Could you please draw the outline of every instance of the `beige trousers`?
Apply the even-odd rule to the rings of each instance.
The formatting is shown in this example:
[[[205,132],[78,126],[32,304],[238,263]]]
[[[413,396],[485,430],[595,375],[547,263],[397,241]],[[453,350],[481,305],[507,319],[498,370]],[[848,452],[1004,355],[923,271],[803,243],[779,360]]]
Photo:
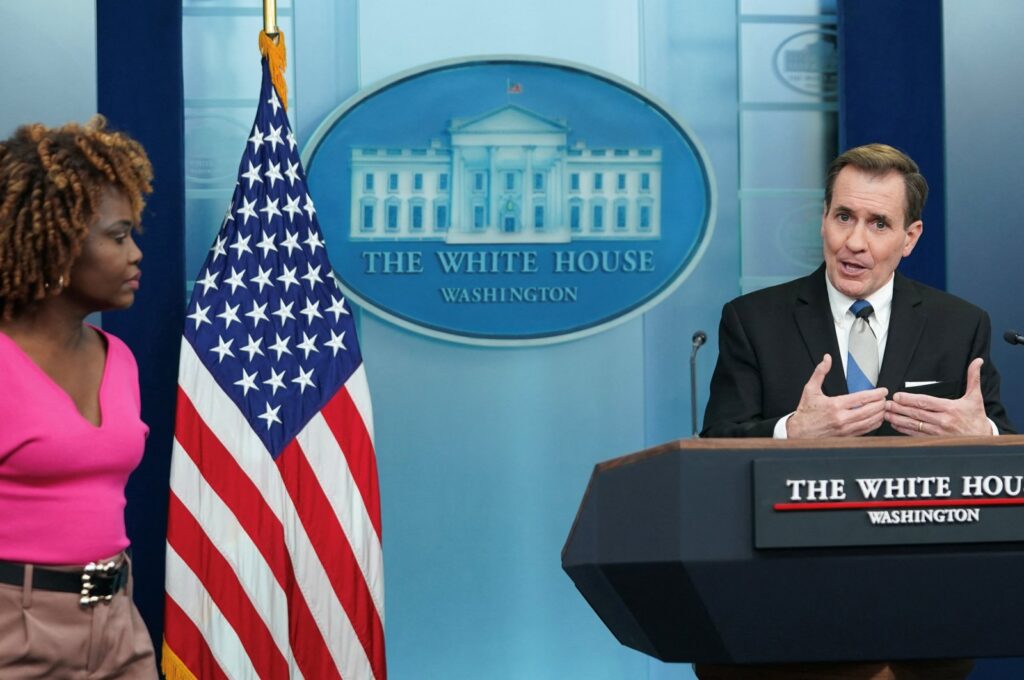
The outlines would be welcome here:
[[[99,680],[103,679],[156,680],[157,674],[154,652],[148,631],[131,598],[131,581],[109,602],[87,607],[80,607],[78,594],[33,589],[30,584],[32,565],[26,565],[26,577],[24,586],[0,584],[0,678],[7,680],[45,679],[50,680]]]

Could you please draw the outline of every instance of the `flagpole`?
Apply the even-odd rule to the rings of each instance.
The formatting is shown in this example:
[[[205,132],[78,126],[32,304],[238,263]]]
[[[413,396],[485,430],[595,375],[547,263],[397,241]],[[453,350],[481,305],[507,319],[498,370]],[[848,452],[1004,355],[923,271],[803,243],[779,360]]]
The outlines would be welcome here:
[[[276,0],[263,0],[264,32],[271,38],[276,39],[279,31],[276,21],[277,17],[276,4]]]

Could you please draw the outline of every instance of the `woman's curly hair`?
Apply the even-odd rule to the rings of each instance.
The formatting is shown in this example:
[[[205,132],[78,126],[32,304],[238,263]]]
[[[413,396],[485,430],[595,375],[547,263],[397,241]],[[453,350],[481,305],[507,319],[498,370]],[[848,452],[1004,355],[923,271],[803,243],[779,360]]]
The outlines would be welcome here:
[[[125,134],[106,130],[106,119],[97,115],[84,125],[72,123],[52,129],[40,124],[21,125],[9,139],[0,142],[0,319],[9,319],[31,308],[37,301],[60,292],[59,282],[65,281],[86,237],[104,191],[113,188],[129,199],[136,225],[140,222],[145,196],[151,192],[152,167],[142,145]]]

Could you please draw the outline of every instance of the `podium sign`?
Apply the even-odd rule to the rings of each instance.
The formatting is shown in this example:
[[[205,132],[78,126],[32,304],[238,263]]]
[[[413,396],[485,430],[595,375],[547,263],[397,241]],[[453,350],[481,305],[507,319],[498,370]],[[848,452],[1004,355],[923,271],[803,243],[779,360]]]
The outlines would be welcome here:
[[[910,455],[867,458],[857,452],[836,451],[825,457],[754,460],[755,547],[762,548],[1024,541],[1024,457],[1017,455],[950,454],[942,457]]]
[[[762,439],[678,441],[597,465],[562,553],[563,568],[612,633],[624,644],[663,660],[711,663],[774,663],[1024,656],[1024,578],[1020,476],[1024,474],[1024,436],[981,438],[871,438],[795,441]]]

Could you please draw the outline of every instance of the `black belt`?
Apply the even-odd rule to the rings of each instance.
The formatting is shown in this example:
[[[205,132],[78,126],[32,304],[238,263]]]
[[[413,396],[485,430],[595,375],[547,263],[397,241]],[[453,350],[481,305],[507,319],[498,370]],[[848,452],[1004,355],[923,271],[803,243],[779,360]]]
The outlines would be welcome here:
[[[79,571],[64,571],[45,568],[37,565],[33,567],[32,588],[50,591],[76,593],[80,595],[80,605],[91,606],[101,601],[110,601],[113,596],[127,585],[129,570],[127,558],[117,565],[114,561],[102,562],[92,562],[86,565]],[[23,586],[26,564],[0,561],[0,583]]]

